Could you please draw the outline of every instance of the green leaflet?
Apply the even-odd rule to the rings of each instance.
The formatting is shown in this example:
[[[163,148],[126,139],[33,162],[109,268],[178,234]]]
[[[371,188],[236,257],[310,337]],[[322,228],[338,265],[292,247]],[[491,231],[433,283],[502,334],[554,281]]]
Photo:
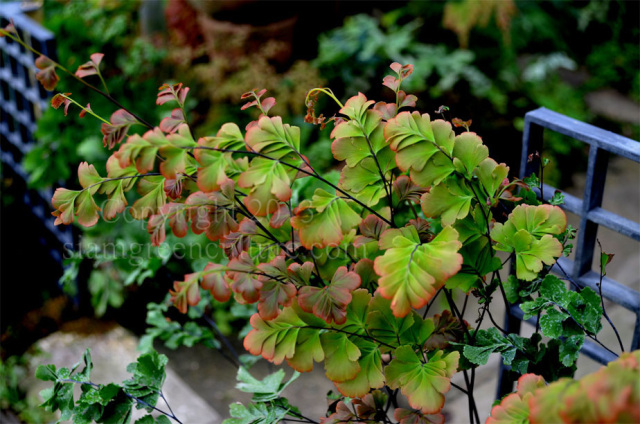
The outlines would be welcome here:
[[[344,106],[340,109],[340,113],[347,116],[351,119],[360,122],[365,118],[365,116],[368,112],[368,108],[375,102],[372,100],[367,100],[366,96],[362,93],[357,93],[359,94],[348,99]]]
[[[447,279],[459,272],[462,262],[462,257],[458,252],[462,244],[457,240],[458,234],[452,227],[445,227],[430,243],[421,244],[416,228],[412,226],[399,229],[391,229],[384,232],[380,240],[380,248],[386,250],[383,256],[377,257],[374,262],[374,269],[380,277],[378,290],[383,297],[391,300],[391,308],[395,317],[403,317],[409,314],[412,307],[417,309],[427,304],[439,288],[443,286]]]
[[[142,178],[138,184],[138,191],[143,196],[135,202],[130,210],[131,215],[137,220],[144,219],[152,215],[157,214],[160,208],[166,204],[166,195],[164,189],[165,178],[162,176],[150,176]]]
[[[37,378],[54,383],[53,387],[44,390],[40,393],[44,400],[42,407],[53,412],[60,410],[60,422],[73,419],[74,423],[88,424],[94,422],[102,422],[118,424],[130,423],[133,405],[139,400],[137,404],[138,409],[145,409],[150,413],[157,402],[165,376],[166,356],[153,352],[144,354],[138,357],[137,361],[128,365],[127,370],[133,374],[131,378],[125,381],[121,385],[115,384],[100,385],[91,383],[91,373],[93,366],[88,348],[83,355],[84,368],[79,372],[75,372],[81,363],[75,364],[71,370],[64,368],[58,369],[53,365],[40,365],[36,371]],[[167,417],[154,419],[148,415],[135,422],[167,424]],[[74,402],[73,389],[74,383],[82,384],[80,397]],[[129,398],[127,394],[136,398]]]
[[[358,360],[361,355],[359,348],[344,333],[332,332],[326,332],[321,335],[321,339],[322,347],[325,353],[325,365],[326,375],[331,381],[338,382],[345,382],[353,379],[360,370],[360,366]]]
[[[229,406],[229,410],[231,418],[223,420],[223,424],[271,424],[279,422],[287,415],[287,410],[282,408],[272,408],[266,403],[249,404],[248,408],[240,403],[234,403]]]
[[[485,158],[475,169],[473,174],[477,176],[484,191],[487,196],[492,199],[491,203],[494,203],[496,196],[499,192],[500,185],[503,183],[504,179],[508,177],[509,168],[504,164],[499,164],[490,158]]]
[[[278,208],[280,202],[286,202],[291,198],[292,192],[290,186],[295,177],[297,170],[283,165],[279,162],[264,158],[257,157],[250,162],[249,167],[246,171],[242,173],[238,179],[238,186],[250,189],[249,195],[243,198],[244,204],[251,213],[257,216],[265,216],[275,212]]]
[[[115,155],[112,155],[107,162],[107,174],[108,178],[122,178],[115,180],[103,182],[100,186],[99,193],[105,193],[108,197],[108,201],[104,204],[103,217],[106,221],[113,218],[119,213],[123,212],[128,203],[125,197],[124,193],[133,188],[135,182],[135,178],[123,178],[124,177],[131,177],[137,174],[135,167],[131,165],[123,168]]]
[[[284,370],[279,370],[274,373],[270,374],[261,380],[257,379],[250,374],[246,368],[241,366],[238,370],[237,377],[238,383],[235,387],[244,392],[253,394],[252,401],[257,402],[265,402],[277,399],[288,385],[289,385],[299,377],[300,373],[294,372],[289,380],[284,383],[285,374]]]
[[[484,237],[464,245],[459,252],[463,258],[463,264],[460,272],[448,279],[446,283],[446,288],[452,288],[456,287],[467,293],[477,283],[482,281],[482,277],[501,268],[501,263],[500,258],[491,255],[491,249],[488,240]]]
[[[346,166],[342,168],[340,180],[340,187],[368,206],[373,206],[378,204],[379,200],[386,195],[385,183],[390,179],[390,173],[396,166],[394,159],[394,153],[389,148],[385,148],[378,152],[375,160],[373,157],[366,157],[357,164],[352,167]],[[380,172],[386,177],[383,182]]]
[[[402,346],[394,351],[394,358],[385,369],[385,375],[387,383],[392,390],[400,388],[403,394],[408,397],[409,403],[414,409],[419,409],[426,414],[433,414],[439,412],[444,405],[444,394],[450,390],[450,379],[457,370],[459,357],[459,352],[452,352],[446,355],[440,349],[430,356],[428,363],[423,363],[410,346]]]
[[[484,160],[488,157],[488,148],[482,144],[481,138],[472,132],[465,132],[457,136],[456,136],[452,155],[453,153],[453,164],[456,170],[467,178],[471,178],[476,167]]]
[[[583,329],[592,334],[597,334],[602,328],[601,320],[603,312],[600,298],[593,290],[588,287],[583,288],[579,293],[567,289],[563,281],[552,275],[547,275],[540,286],[539,292],[540,296],[533,301],[525,302],[520,305],[521,309],[525,312],[525,319],[540,313],[540,328],[543,335],[553,338],[567,337],[559,346],[559,358],[564,365],[568,367],[573,365],[577,359],[579,350],[584,342],[584,333]]]
[[[366,395],[373,388],[380,388],[384,386],[384,376],[382,366],[381,353],[377,345],[361,338],[354,338],[353,342],[359,350],[360,354],[358,361],[359,371],[354,378],[341,382],[336,382],[336,387],[344,396],[353,397],[360,397]]]
[[[516,252],[516,274],[519,279],[531,281],[537,277],[538,273],[542,270],[543,264],[550,265],[554,264],[556,259],[562,255],[562,244],[552,236],[562,233],[566,227],[566,217],[563,211],[558,207],[549,205],[532,206],[526,205],[519,205],[513,210],[505,224],[497,223],[491,231],[491,237],[496,242],[495,249],[509,252]]]
[[[361,217],[348,205],[346,201],[321,189],[316,189],[311,202],[305,199],[295,211],[295,215],[291,220],[292,227],[299,230],[300,242],[306,248],[336,246],[342,241],[343,235],[360,223]]]
[[[304,372],[312,369],[314,360],[318,362],[323,360],[325,356],[319,338],[318,328],[325,328],[325,322],[311,314],[304,313],[295,304],[289,307],[285,307],[277,317],[270,321],[263,320],[257,313],[252,316],[250,322],[253,329],[248,333],[244,340],[244,348],[254,355],[261,355],[266,359],[276,364],[280,364],[283,360],[287,359],[290,365],[298,371]],[[300,316],[304,316],[304,321]]]
[[[415,144],[426,142],[432,143],[435,142],[434,132],[431,126],[430,116],[426,113],[421,115],[418,111],[411,112],[401,112],[394,118],[389,120],[385,126],[384,131],[384,135],[392,150],[399,152]],[[435,146],[433,152],[437,150]],[[423,160],[428,160],[428,157]],[[418,170],[422,169],[421,166]]]
[[[164,159],[159,166],[160,171],[165,178],[170,179],[175,179],[178,173],[184,173],[188,164],[193,165],[194,159],[188,154],[191,149],[197,147],[197,143],[194,141],[187,125],[184,124],[179,127],[177,132],[166,136],[167,143],[161,146],[157,151]]]
[[[482,365],[486,364],[491,353],[500,353],[506,365],[510,365],[514,359],[518,349],[523,347],[521,337],[511,334],[505,337],[501,334],[497,328],[492,327],[486,330],[479,330],[476,334],[474,345],[465,345],[463,349],[464,356],[471,362],[477,365]]]
[[[246,144],[254,151],[270,157],[274,159],[281,159],[284,157],[300,151],[300,128],[287,124],[283,124],[282,118],[278,116],[274,117],[262,116],[259,120],[257,125],[251,127],[247,132],[245,138]]]
[[[424,344],[434,330],[434,324],[432,319],[423,320],[415,311],[403,317],[396,317],[392,312],[391,305],[391,301],[381,296],[380,293],[376,293],[369,305],[366,323],[367,333],[376,340],[395,347],[406,344],[410,345],[421,346]],[[387,351],[390,347],[381,346],[381,351]]]
[[[465,182],[457,179],[452,178],[432,188],[429,192],[424,194],[421,200],[421,205],[425,216],[435,218],[440,217],[443,226],[452,225],[458,220],[465,218],[468,214],[471,207],[471,202],[474,197],[473,189]]]
[[[383,134],[383,130],[380,124],[381,118],[380,114],[372,110],[367,110],[362,119],[345,121],[337,125],[331,133],[331,138],[334,139],[331,146],[332,153],[336,160],[342,161],[346,161],[346,166],[352,167],[356,165],[365,158],[374,156],[371,153],[376,154],[385,147],[385,140]]]

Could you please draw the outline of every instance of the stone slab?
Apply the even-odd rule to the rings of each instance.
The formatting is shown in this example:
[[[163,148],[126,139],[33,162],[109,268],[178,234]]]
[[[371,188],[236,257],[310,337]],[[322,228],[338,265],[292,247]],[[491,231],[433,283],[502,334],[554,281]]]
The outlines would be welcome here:
[[[134,362],[140,354],[137,350],[138,338],[120,326],[116,326],[104,333],[87,335],[70,332],[56,332],[37,342],[35,347],[44,353],[35,357],[30,365],[34,373],[39,364],[54,364],[58,367],[71,367],[81,359],[85,349],[90,348],[94,367],[92,373],[92,382],[102,384],[113,382],[118,383],[131,377],[126,368],[129,363]],[[166,368],[166,379],[163,388],[163,392],[174,413],[183,423],[204,424],[217,424],[223,422],[220,414],[202,399],[200,395],[187,385],[169,364]],[[50,382],[43,382],[32,377],[25,383],[29,395],[37,394],[41,390],[50,386]],[[134,409],[133,421],[147,413],[143,410]],[[159,400],[157,408],[169,411],[166,406]],[[80,393],[80,387],[76,385],[76,400]]]

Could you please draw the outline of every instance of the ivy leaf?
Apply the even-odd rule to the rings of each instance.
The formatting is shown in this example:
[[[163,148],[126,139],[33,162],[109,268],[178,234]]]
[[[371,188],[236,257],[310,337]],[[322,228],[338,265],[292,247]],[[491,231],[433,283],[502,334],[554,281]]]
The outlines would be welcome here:
[[[462,263],[462,257],[458,252],[462,244],[457,240],[458,234],[452,227],[446,227],[430,243],[422,244],[415,228],[411,226],[400,229],[392,229],[385,231],[380,240],[380,248],[386,250],[383,256],[377,257],[374,262],[374,269],[380,277],[378,290],[383,297],[391,300],[391,308],[395,317],[405,317],[410,311],[412,307],[418,309],[426,305],[439,288],[443,286],[447,279],[459,271]]]
[[[287,124],[283,124],[282,118],[278,116],[274,117],[262,116],[258,121],[257,125],[253,126],[247,130],[245,138],[246,144],[254,151],[270,157],[274,159],[279,159],[296,152],[300,152],[300,128]]]
[[[344,200],[336,195],[332,195],[321,189],[316,189],[311,201],[305,200],[294,210],[295,216],[290,220],[293,228],[299,230],[300,242],[307,250],[316,247],[321,248],[329,246],[337,246],[341,243],[344,234],[360,223],[362,219]]]
[[[298,301],[301,308],[306,312],[312,313],[326,321],[328,325],[335,321],[336,324],[343,324],[346,320],[346,307],[351,301],[352,297],[351,292],[360,286],[361,282],[360,277],[357,273],[348,271],[345,266],[339,268],[335,273],[330,284],[322,288],[307,286],[303,287],[299,290]]]
[[[439,184],[423,195],[421,202],[422,209],[426,216],[434,218],[440,217],[443,226],[452,225],[458,220],[465,218],[468,214],[471,206],[471,202],[474,197],[473,191],[464,181],[456,179],[449,179],[443,184]]]
[[[547,310],[545,314],[540,317],[540,328],[544,336],[557,339],[561,336],[563,332],[563,328],[562,324],[565,319],[569,317],[568,315],[561,312],[553,308]]]
[[[426,414],[436,414],[443,408],[445,399],[443,395],[450,390],[450,379],[457,370],[459,357],[459,352],[452,352],[444,356],[444,351],[436,351],[429,359],[428,363],[423,363],[410,346],[401,346],[395,350],[393,359],[385,369],[385,375],[388,386],[392,389],[401,389],[402,393],[407,396],[411,408],[419,409]]]

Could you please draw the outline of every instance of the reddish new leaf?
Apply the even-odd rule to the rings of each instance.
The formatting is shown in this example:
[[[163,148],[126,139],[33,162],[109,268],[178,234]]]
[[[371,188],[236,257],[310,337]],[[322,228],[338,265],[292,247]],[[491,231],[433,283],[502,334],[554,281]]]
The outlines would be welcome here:
[[[209,290],[216,300],[220,302],[226,302],[230,299],[231,291],[224,272],[223,272],[226,268],[218,264],[210,263],[203,269],[201,287],[206,290]]]
[[[263,283],[253,276],[257,270],[251,258],[246,252],[242,252],[239,257],[231,260],[228,265],[227,276],[232,280],[231,289],[242,296],[242,300],[247,303],[254,303],[258,301],[260,297],[260,290],[263,284]]]
[[[188,306],[196,306],[200,300],[200,294],[198,282],[199,278],[199,273],[193,273],[191,274],[187,274],[184,281],[175,281],[173,289],[169,291],[171,297],[171,301],[181,313],[185,314],[187,312]]]
[[[113,113],[110,119],[110,124],[103,123],[101,127],[101,131],[103,135],[103,144],[111,150],[117,144],[121,143],[128,131],[131,125],[138,123],[134,116],[122,108]]]
[[[164,84],[159,88],[159,92],[157,96],[156,104],[159,105],[175,100],[183,107],[187,95],[189,91],[189,87],[183,87],[182,83],[177,84],[170,85],[168,84]]]
[[[426,350],[444,349],[448,347],[451,342],[462,342],[465,331],[463,325],[467,327],[467,323],[462,324],[460,320],[453,316],[449,310],[445,310],[440,314],[436,314],[433,318],[435,328],[424,346]]]
[[[180,125],[186,122],[184,116],[182,109],[177,108],[172,111],[170,116],[162,119],[159,125],[160,130],[168,134],[175,133]]]
[[[78,67],[77,71],[75,73],[76,77],[83,78],[87,76],[99,74],[99,66],[105,54],[99,53],[95,53],[90,56],[91,60]]]
[[[397,420],[399,424],[444,424],[444,415],[440,414],[430,415],[424,415],[421,411],[417,410],[413,410],[401,408],[397,408],[394,412],[394,416],[395,420]]]
[[[56,73],[55,69],[56,65],[52,60],[45,56],[41,54],[35,61],[35,67],[41,70],[36,74],[36,78],[42,85],[47,91],[53,91],[59,81],[59,78]]]
[[[348,271],[346,267],[342,266],[335,273],[330,284],[323,288],[307,286],[301,288],[298,297],[298,301],[301,308],[306,312],[312,313],[326,321],[329,324],[334,321],[338,324],[343,324],[346,320],[346,307],[351,301],[352,296],[351,292],[361,285],[360,277],[357,273]]]

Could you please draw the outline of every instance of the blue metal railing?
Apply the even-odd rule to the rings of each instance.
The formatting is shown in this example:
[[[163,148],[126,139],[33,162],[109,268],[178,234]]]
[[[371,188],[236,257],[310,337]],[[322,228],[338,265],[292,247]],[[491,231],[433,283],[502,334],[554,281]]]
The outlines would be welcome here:
[[[520,169],[520,177],[525,178],[540,169],[540,158],[528,159],[532,153],[543,152],[543,135],[545,129],[562,134],[590,145],[585,188],[582,199],[563,192],[565,201],[561,208],[580,217],[577,239],[574,244],[575,261],[564,257],[559,259],[557,268],[564,270],[581,287],[589,287],[599,292],[600,274],[591,270],[595,250],[598,227],[602,226],[640,242],[640,223],[625,218],[603,208],[602,204],[609,158],[613,154],[640,163],[640,143],[638,142],[541,107],[526,114]],[[603,297],[625,308],[636,316],[632,339],[629,346],[630,350],[638,349],[640,342],[640,292],[604,276],[602,283],[602,291]],[[605,364],[615,359],[615,355],[588,339],[581,350],[583,354],[600,363]],[[505,325],[508,332],[520,333],[523,314],[518,305],[513,305],[508,312]],[[513,380],[506,376],[506,367],[501,365],[497,397],[501,397],[513,390]],[[543,200],[549,200],[557,189],[544,183],[543,188]],[[536,318],[531,318],[527,322],[536,326]]]

